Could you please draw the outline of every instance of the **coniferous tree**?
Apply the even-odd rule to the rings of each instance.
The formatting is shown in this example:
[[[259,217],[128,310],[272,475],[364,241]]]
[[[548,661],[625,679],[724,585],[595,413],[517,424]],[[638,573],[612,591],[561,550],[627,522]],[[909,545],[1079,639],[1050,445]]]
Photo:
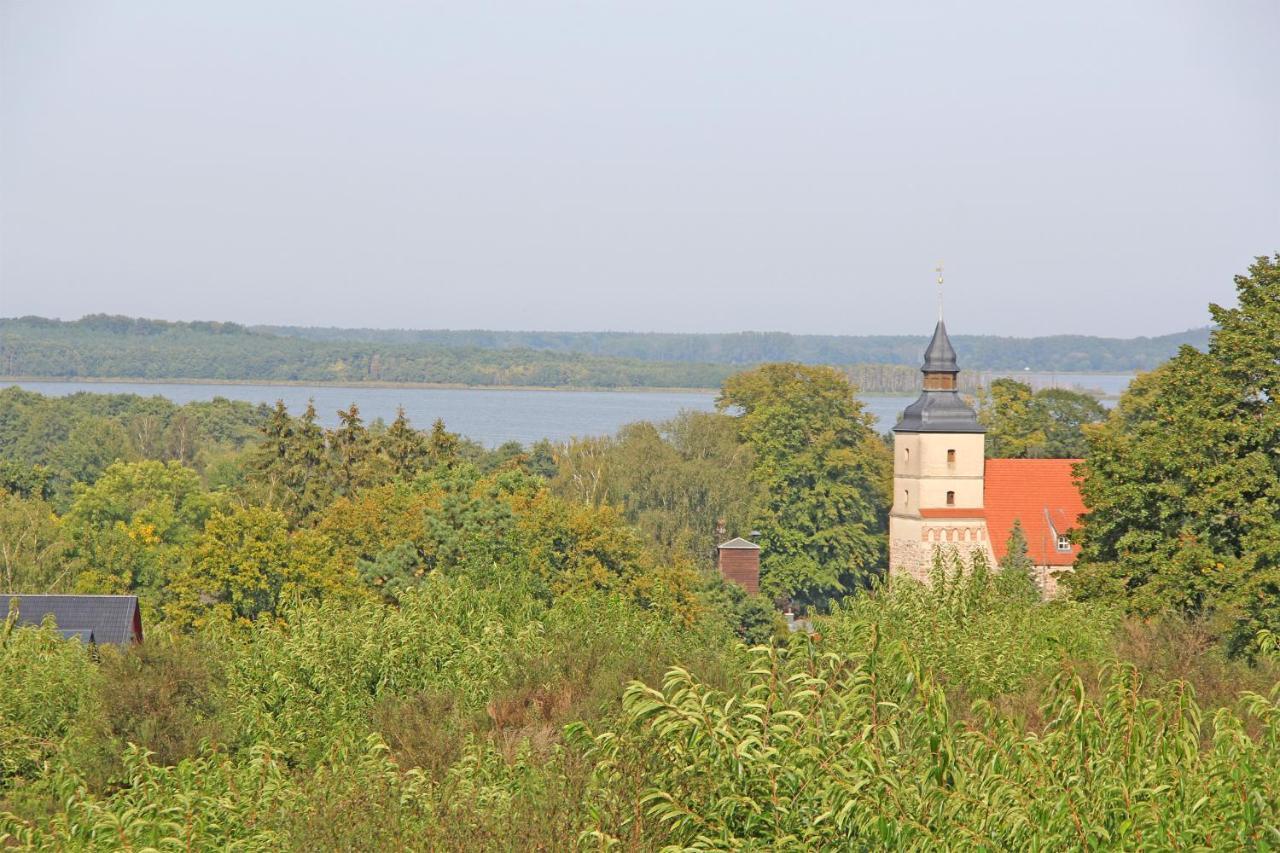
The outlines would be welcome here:
[[[449,465],[455,463],[458,459],[461,447],[461,439],[456,433],[452,433],[447,430],[442,419],[437,418],[433,424],[432,429],[427,440],[427,455],[432,466]]]
[[[293,419],[289,414],[283,400],[277,400],[268,420],[262,427],[263,438],[254,451],[249,463],[250,479],[261,489],[263,502],[270,507],[286,501],[285,494],[290,489],[289,476],[289,458],[292,448],[294,433]]]
[[[430,456],[427,439],[410,425],[403,408],[399,407],[394,421],[378,438],[379,450],[388,461],[393,476],[411,478],[426,467]]]
[[[372,453],[372,443],[357,406],[353,401],[348,410],[338,410],[339,427],[331,433],[330,447],[333,455],[336,490],[341,494],[348,494],[370,481],[369,470]]]
[[[999,563],[1000,571],[995,581],[1002,591],[1010,593],[1017,593],[1027,597],[1036,597],[1039,592],[1032,575],[1033,563],[1029,555],[1028,543],[1020,520],[1016,518],[1007,541],[1004,558]]]
[[[314,402],[309,400],[303,415],[296,421],[294,436],[288,457],[291,500],[288,506],[289,514],[294,521],[310,516],[329,504],[334,494],[333,472],[327,451],[328,442],[324,431],[318,424]]]
[[[1030,571],[1033,565],[1028,553],[1028,543],[1020,520],[1016,518],[1007,541],[1005,557],[1000,561],[1000,567],[1002,571]]]

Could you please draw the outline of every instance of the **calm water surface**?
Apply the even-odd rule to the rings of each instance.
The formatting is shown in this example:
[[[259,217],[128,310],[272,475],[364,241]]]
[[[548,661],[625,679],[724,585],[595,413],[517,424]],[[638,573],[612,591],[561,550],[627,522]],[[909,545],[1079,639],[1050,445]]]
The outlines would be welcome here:
[[[437,418],[442,418],[449,429],[491,447],[512,440],[527,444],[545,437],[559,442],[572,437],[611,434],[625,424],[640,420],[664,421],[685,410],[713,411],[714,393],[675,392],[577,391],[308,386],[260,384],[204,384],[117,382],[20,382],[12,384],[53,397],[79,392],[160,395],[180,404],[220,397],[270,405],[282,399],[291,411],[299,414],[312,399],[323,424],[337,425],[337,411],[356,402],[367,423],[377,418],[390,422],[400,406],[416,427],[425,429]],[[912,398],[892,395],[862,395],[864,406],[877,420],[879,430],[887,430]],[[1058,384],[1099,388],[1097,381],[1116,377],[1058,375]]]

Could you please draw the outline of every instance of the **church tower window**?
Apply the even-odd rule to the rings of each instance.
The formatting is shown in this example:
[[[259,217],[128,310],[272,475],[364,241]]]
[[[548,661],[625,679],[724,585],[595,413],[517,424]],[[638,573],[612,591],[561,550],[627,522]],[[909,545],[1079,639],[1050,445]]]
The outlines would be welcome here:
[[[946,504],[949,506],[955,506],[955,491],[946,491]]]

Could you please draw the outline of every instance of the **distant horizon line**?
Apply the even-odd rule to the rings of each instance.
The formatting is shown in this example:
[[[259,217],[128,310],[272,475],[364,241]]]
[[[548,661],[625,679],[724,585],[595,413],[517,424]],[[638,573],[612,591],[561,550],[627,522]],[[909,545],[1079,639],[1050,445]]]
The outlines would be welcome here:
[[[292,323],[247,322],[238,320],[188,319],[182,320],[100,312],[94,312],[72,319],[32,314],[0,317],[0,323],[33,320],[62,323],[75,323],[94,318],[123,319],[179,325],[204,324],[232,325],[252,331],[266,331],[291,329],[329,331],[404,333],[474,333],[576,335],[688,336],[695,337],[736,336],[784,336],[800,338],[928,338],[932,331],[902,333],[847,333],[791,332],[779,330],[751,329],[732,331],[682,331],[602,329],[575,330],[563,329],[525,329],[482,327],[427,327],[314,325]],[[1077,332],[1064,332],[1035,335],[1009,335],[1005,334],[949,331],[955,338],[999,338],[1011,340],[1031,340],[1055,338],[1086,338],[1117,341],[1149,340],[1179,336],[1211,329],[1213,324],[1207,323],[1169,332],[1125,337]]]

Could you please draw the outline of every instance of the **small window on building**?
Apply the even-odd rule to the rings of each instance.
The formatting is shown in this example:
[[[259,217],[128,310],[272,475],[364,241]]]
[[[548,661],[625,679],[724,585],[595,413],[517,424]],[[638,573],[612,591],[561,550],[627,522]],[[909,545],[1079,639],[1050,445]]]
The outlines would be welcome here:
[[[1070,553],[1073,547],[1068,534],[1058,534],[1056,541],[1056,547],[1058,552],[1065,553]]]
[[[909,462],[910,458],[910,448],[904,448],[904,461]]]
[[[954,466],[956,462],[956,451],[953,449],[947,449],[947,462],[949,466]]]
[[[947,491],[946,496],[946,504],[949,506],[953,506],[955,503],[955,491]]]
[[[904,490],[904,507],[909,507],[910,494],[909,490]]]

